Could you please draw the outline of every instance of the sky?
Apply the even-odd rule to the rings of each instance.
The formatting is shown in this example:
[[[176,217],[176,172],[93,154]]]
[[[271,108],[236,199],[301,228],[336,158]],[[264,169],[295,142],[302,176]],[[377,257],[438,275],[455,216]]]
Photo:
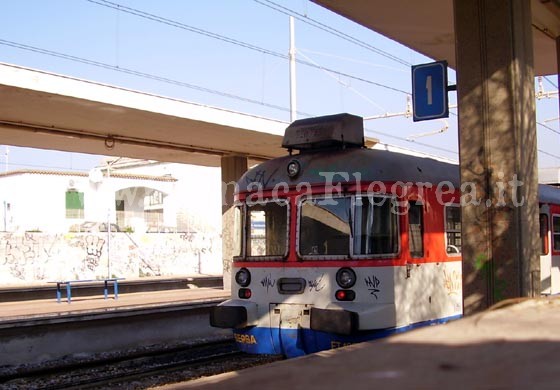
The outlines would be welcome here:
[[[289,64],[286,58],[289,48],[289,13],[295,16],[295,42],[298,59],[314,66],[297,63],[297,107],[299,118],[345,112],[368,117],[405,111],[407,95],[411,90],[411,65],[433,61],[426,57],[306,0],[113,0],[0,0],[0,61],[160,95],[280,120],[289,121]],[[411,118],[400,117],[366,120],[366,134],[383,142],[434,155],[458,160],[456,109],[452,109],[447,120],[413,122]],[[7,160],[5,147],[0,148],[0,170],[22,168],[66,169],[87,171],[100,162],[100,156],[10,147]],[[539,163],[541,167],[560,166],[560,132],[558,124],[558,98],[537,101]],[[550,76],[542,82],[546,91],[557,90],[557,76]],[[447,126],[447,131],[417,138],[412,143],[408,137],[437,131]],[[455,72],[449,70],[449,84],[455,84]],[[456,104],[456,92],[449,92],[450,104]]]

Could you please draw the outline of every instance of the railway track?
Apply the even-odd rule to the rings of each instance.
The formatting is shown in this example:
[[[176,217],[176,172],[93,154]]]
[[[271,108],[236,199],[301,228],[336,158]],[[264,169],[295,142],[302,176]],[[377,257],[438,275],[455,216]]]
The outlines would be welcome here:
[[[0,376],[0,389],[42,389],[46,390],[63,389],[89,389],[112,388],[120,387],[130,389],[139,389],[162,384],[183,381],[203,376],[207,376],[269,362],[280,358],[249,355],[239,352],[232,341],[228,340],[151,351],[133,356],[124,356],[101,361],[66,365],[38,370],[21,375]]]

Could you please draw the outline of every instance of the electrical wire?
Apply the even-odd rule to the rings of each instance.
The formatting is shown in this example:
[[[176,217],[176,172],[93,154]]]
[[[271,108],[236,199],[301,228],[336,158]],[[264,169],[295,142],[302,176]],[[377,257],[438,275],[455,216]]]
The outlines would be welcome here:
[[[285,107],[252,99],[229,93],[211,89],[193,84],[147,73],[108,64],[62,53],[40,48],[2,39],[0,39],[0,44],[24,50],[38,53],[98,67],[153,80],[191,89],[220,96],[263,106],[282,111],[288,112],[291,110]],[[299,114],[306,115],[310,114],[298,111]]]
[[[261,102],[231,94],[213,90],[179,81],[158,76],[121,67],[114,66],[100,62],[48,50],[1,39],[0,44],[20,49],[38,53],[68,60],[120,72],[127,74],[168,83],[201,91],[260,105],[288,112],[291,111],[287,108],[283,107]],[[419,142],[413,143],[426,147],[454,154],[458,153],[451,150],[434,146]],[[369,131],[402,141],[411,142],[405,138],[396,136],[390,134],[372,130]],[[298,111],[299,114],[309,118],[315,115]]]
[[[376,68],[380,68],[395,71],[402,73],[410,74],[410,69],[399,68],[380,64],[374,63],[367,61],[360,60],[353,58],[342,56],[330,53],[321,52],[312,50],[306,48],[298,47],[298,52],[304,52],[308,53],[337,59],[341,60],[355,63],[365,65]]]
[[[545,128],[550,131],[560,135],[560,131],[554,129],[542,123],[537,121],[536,123],[541,126]]]
[[[556,89],[558,89],[558,85],[551,80],[546,76],[542,77],[548,82]]]
[[[120,4],[105,0],[86,0],[88,2],[137,16],[146,19],[195,33],[236,45],[270,55],[285,59],[289,56],[254,45],[205,30],[198,28],[176,21],[153,14],[137,9],[125,6]]]
[[[436,150],[442,151],[448,153],[458,156],[458,152],[448,149],[435,146],[421,142],[405,139],[407,138],[397,136],[379,131],[375,130],[367,129],[365,130],[367,131],[385,136],[391,138],[395,139],[409,143],[412,143],[426,147]]]
[[[560,156],[555,155],[544,151],[540,149],[538,149],[538,152],[549,156],[560,160]]]
[[[297,19],[307,24],[343,39],[347,41],[374,52],[382,56],[406,66],[410,66],[412,64],[392,54],[378,48],[340,31],[332,27],[297,12],[274,2],[269,0],[253,0],[256,2],[264,6],[286,15],[292,16]]]
[[[199,34],[222,41],[286,60],[289,60],[289,55],[280,53],[251,44],[198,28],[176,21],[162,17],[136,9],[105,0],[85,0],[91,3],[134,15],[142,18],[164,24],[181,29]],[[411,93],[357,76],[317,65],[307,61],[296,59],[297,63],[321,70],[326,70],[332,73],[383,88],[397,92],[407,94]]]

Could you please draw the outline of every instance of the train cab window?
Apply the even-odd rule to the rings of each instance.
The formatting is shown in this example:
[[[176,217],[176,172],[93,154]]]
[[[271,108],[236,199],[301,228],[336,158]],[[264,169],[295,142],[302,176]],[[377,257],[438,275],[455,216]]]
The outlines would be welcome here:
[[[416,202],[410,202],[409,205],[408,215],[409,225],[409,243],[410,253],[412,257],[416,258],[420,258],[424,257],[423,233],[423,204]]]
[[[333,197],[331,198],[308,198],[303,200],[300,206],[299,237],[298,251],[301,256],[348,256],[350,243],[350,221],[351,197]]]
[[[355,212],[353,250],[354,255],[385,255],[398,253],[399,236],[398,231],[398,215],[394,212],[395,208],[394,199],[388,197],[376,196],[370,196],[366,197],[356,197],[355,208]]]
[[[539,223],[540,227],[539,231],[540,231],[539,237],[540,235],[541,249],[541,255],[547,255],[549,252],[549,242],[548,235],[549,231],[548,216],[547,214],[539,214]]]
[[[560,251],[560,216],[554,216],[552,217],[553,221],[553,250],[556,251]]]
[[[247,260],[261,260],[272,257],[277,258],[281,258],[286,256],[288,251],[288,203],[284,201],[269,202],[247,205],[246,210],[246,239],[245,243]]]
[[[445,220],[446,242],[446,251],[449,255],[460,254],[461,252],[461,209],[459,205],[446,205],[445,208]]]

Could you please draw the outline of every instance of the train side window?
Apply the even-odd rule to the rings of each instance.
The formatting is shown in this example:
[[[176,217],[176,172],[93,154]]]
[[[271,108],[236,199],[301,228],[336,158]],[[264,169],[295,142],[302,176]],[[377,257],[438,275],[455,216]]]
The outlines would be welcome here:
[[[560,216],[554,216],[552,217],[553,221],[553,250],[556,251],[560,251]]]
[[[288,249],[288,214],[289,210],[287,202],[281,201],[267,202],[247,205],[246,210],[246,237],[245,241],[246,255],[249,260],[265,260],[270,257],[281,258],[287,255]]]
[[[356,197],[355,206],[355,213],[353,249],[354,255],[390,255],[398,253],[399,249],[398,213],[394,212],[396,209],[395,199],[384,196],[369,196],[367,197]]]
[[[459,205],[445,205],[445,221],[446,243],[446,252],[451,255],[461,254],[461,209]]]
[[[349,197],[334,197],[332,198],[308,198],[303,200],[300,207],[298,251],[301,256],[348,256],[350,244],[350,209],[351,201]]]
[[[423,241],[424,237],[423,214],[423,204],[416,202],[409,202],[408,221],[409,219],[409,243],[410,253],[412,257],[416,258],[420,258],[424,257],[424,248]]]
[[[541,255],[547,255],[549,252],[549,244],[548,235],[549,231],[548,216],[547,214],[540,214],[539,216],[540,230],[539,228],[540,233],[541,249]]]

